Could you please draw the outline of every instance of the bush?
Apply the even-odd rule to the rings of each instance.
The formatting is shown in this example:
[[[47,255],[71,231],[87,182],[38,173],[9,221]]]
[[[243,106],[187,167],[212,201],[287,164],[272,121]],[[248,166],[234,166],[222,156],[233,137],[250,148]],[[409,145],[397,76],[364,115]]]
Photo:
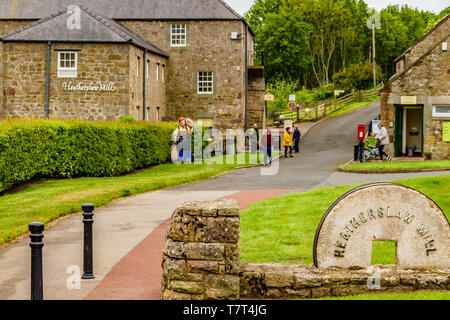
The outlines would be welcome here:
[[[361,90],[368,89],[373,87],[373,65],[369,60],[364,62],[350,65],[346,70],[339,72],[333,75],[333,81],[337,89],[343,89],[341,90],[351,91],[352,89]],[[377,65],[377,78],[382,80],[383,75],[380,67]]]
[[[125,122],[121,121],[107,122],[86,122],[79,120],[2,120],[0,124],[0,192],[5,190],[19,183],[24,183],[36,178],[63,178],[116,176],[154,165],[165,163],[170,159],[171,133],[177,125],[172,123]]]

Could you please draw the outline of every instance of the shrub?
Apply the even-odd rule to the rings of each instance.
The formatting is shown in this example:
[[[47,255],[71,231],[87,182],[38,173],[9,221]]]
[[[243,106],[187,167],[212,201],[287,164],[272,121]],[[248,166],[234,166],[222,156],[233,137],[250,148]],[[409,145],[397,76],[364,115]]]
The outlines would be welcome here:
[[[60,178],[116,176],[150,166],[167,162],[170,158],[171,133],[177,125],[172,123],[125,122],[121,121],[107,122],[86,122],[78,120],[2,120],[0,124],[0,192],[5,190],[19,183],[24,183],[36,178]]]
[[[341,90],[351,91],[352,89],[361,90],[367,89],[373,87],[373,65],[369,60],[364,62],[350,65],[346,70],[339,72],[333,75],[333,81],[337,89],[343,89]],[[377,75],[378,79],[383,79],[382,69],[377,65]]]

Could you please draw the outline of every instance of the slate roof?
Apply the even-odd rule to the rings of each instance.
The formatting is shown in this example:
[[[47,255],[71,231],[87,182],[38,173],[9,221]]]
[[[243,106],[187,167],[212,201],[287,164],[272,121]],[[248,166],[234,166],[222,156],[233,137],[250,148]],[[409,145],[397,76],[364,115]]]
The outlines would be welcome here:
[[[104,16],[113,19],[117,19],[130,20],[134,19],[155,20],[222,20],[245,20],[222,0],[0,0],[0,19],[38,19],[46,17],[59,10],[64,10],[69,6],[75,4],[80,4],[93,9],[100,13]]]
[[[0,37],[1,41],[46,41],[69,42],[108,43],[128,43],[147,50],[161,56],[168,57],[168,54],[132,31],[113,20],[102,16],[92,10],[80,5],[80,14],[81,29],[70,29],[66,26],[68,17],[66,9],[22,27]]]

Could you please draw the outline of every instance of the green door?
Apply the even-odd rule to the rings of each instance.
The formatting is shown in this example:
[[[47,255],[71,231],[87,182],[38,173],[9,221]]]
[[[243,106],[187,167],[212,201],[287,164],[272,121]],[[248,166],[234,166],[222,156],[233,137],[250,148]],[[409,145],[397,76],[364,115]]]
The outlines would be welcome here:
[[[395,157],[399,157],[403,155],[402,147],[403,141],[403,107],[401,106],[396,105],[395,108],[395,135],[394,139]]]

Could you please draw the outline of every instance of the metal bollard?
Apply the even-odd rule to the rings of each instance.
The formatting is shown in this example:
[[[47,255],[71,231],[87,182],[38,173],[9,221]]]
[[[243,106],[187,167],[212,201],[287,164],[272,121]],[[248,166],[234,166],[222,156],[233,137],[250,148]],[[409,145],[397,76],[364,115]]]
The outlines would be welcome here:
[[[30,239],[31,239],[30,246],[32,250],[31,263],[31,300],[43,300],[43,273],[42,250],[44,244],[42,240],[44,236],[43,234],[44,228],[44,224],[39,222],[29,223]]]
[[[92,204],[83,204],[82,207],[83,212],[84,234],[84,268],[83,272],[82,279],[94,279],[95,277],[93,271],[93,224],[94,220],[93,219],[94,213],[93,213],[95,206]]]

